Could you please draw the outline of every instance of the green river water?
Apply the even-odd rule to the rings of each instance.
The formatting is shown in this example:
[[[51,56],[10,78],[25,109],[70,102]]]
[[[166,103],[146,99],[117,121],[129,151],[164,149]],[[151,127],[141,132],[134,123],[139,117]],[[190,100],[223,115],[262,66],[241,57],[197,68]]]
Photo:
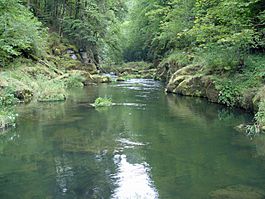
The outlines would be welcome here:
[[[72,91],[66,102],[58,103],[34,103],[18,106],[19,117],[17,127],[0,134],[0,199],[63,198],[107,198],[124,199],[128,198],[167,199],[209,199],[209,193],[230,186],[243,185],[265,190],[265,141],[261,138],[252,140],[236,132],[233,127],[241,123],[251,121],[252,116],[239,110],[232,110],[216,104],[212,104],[203,99],[166,95],[162,83],[149,80],[131,80],[126,82],[95,86],[90,86],[83,89],[76,89]],[[95,109],[88,105],[100,96],[107,96],[112,97],[112,101],[121,104],[112,107]]]

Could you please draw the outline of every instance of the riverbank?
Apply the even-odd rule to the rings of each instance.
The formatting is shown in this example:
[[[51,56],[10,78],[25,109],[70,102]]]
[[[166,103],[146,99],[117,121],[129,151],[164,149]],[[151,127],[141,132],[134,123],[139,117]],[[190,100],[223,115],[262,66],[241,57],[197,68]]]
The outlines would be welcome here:
[[[265,130],[265,60],[264,56],[252,55],[247,58],[245,65],[234,69],[235,70],[216,70],[209,67],[206,67],[198,63],[183,64],[173,60],[161,62],[161,63],[158,67],[156,78],[167,82],[166,91],[167,93],[171,93],[188,96],[207,98],[209,101],[225,105],[229,107],[238,107],[255,113],[255,123],[252,129],[256,133],[264,132]],[[245,127],[251,128],[246,125]]]
[[[141,62],[133,62],[127,63],[119,67],[107,67],[105,66],[101,69],[109,73],[112,72],[118,76],[118,81],[124,81],[129,78],[150,78],[166,82],[165,92],[172,93],[180,95],[196,97],[202,97],[208,99],[210,102],[222,104],[229,107],[236,107],[244,109],[247,111],[255,113],[253,124],[240,125],[244,128],[243,132],[250,131],[250,134],[257,134],[265,131],[265,72],[265,58],[261,55],[251,55],[246,60],[245,65],[234,69],[235,70],[215,70],[210,67],[206,67],[201,64],[194,62],[190,62],[184,63],[178,60],[166,59],[160,62],[157,68],[152,64]]]
[[[100,74],[95,65],[82,63],[82,61],[77,59],[73,59],[73,55],[72,46],[68,46],[60,43],[61,48],[61,52],[58,52],[59,50],[56,46],[55,49],[51,49],[51,52],[57,50],[55,54],[49,53],[44,59],[34,59],[20,58],[11,63],[8,67],[4,68],[0,73],[0,129],[15,125],[17,115],[14,111],[14,106],[19,103],[28,103],[32,101],[43,102],[54,102],[66,100],[68,95],[68,89],[75,87],[82,87],[90,84],[107,83],[112,80],[108,77]]]

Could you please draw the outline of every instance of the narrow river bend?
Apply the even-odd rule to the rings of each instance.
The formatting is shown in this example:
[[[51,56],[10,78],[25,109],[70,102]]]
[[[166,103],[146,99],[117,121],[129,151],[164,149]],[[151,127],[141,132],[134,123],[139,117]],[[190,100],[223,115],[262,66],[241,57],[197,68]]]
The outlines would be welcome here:
[[[73,90],[65,103],[50,103],[22,105],[18,107],[19,116],[18,127],[0,135],[0,198],[7,199],[28,198],[109,198],[124,199],[128,198],[165,199],[207,199],[210,192],[227,187],[241,185],[265,189],[265,162],[264,153],[257,145],[235,131],[233,127],[241,123],[250,121],[252,116],[238,110],[232,110],[216,104],[212,104],[203,99],[166,95],[163,91],[165,86],[158,82],[151,80],[131,80],[126,82],[95,86]],[[113,102],[122,104],[112,107],[95,109],[89,106],[99,96],[110,96]]]

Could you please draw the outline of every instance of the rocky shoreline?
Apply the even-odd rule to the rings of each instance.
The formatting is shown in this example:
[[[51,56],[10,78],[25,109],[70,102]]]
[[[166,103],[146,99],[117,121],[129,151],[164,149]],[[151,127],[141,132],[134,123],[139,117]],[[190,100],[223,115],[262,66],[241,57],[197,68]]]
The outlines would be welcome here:
[[[207,71],[201,66],[192,64],[179,68],[177,64],[164,64],[158,67],[156,78],[157,79],[166,81],[167,84],[165,90],[167,93],[171,93],[180,95],[205,98],[210,102],[222,104],[228,106],[241,108],[247,111],[251,112],[256,113],[260,111],[259,107],[260,103],[265,101],[265,84],[260,84],[260,85],[234,92],[235,93],[230,92],[229,89],[234,88],[239,85],[233,85],[233,81],[229,81],[231,82],[230,88],[221,87],[225,78],[220,75],[216,74],[212,74],[211,72]],[[265,132],[265,125],[258,122],[254,124],[259,127],[259,130]],[[246,128],[246,125],[240,125],[243,126]]]

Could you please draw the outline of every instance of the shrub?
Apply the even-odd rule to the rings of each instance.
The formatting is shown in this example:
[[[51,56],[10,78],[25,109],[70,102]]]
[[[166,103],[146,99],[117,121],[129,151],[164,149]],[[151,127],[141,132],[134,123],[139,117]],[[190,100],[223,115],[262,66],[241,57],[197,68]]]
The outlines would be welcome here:
[[[219,91],[219,93],[218,102],[224,104],[228,106],[235,106],[235,105],[237,101],[239,96],[239,92],[238,88],[234,85],[232,81],[228,80],[229,81],[218,82],[216,87]]]
[[[6,127],[15,125],[16,117],[17,116],[14,112],[12,106],[18,102],[18,100],[19,99],[15,98],[13,90],[11,88],[7,87],[0,92],[0,129],[6,128]]]
[[[239,65],[240,61],[243,57],[239,55],[238,49],[235,47],[222,46],[214,45],[208,45],[203,48],[199,48],[196,50],[196,54],[195,59],[194,61],[210,69],[223,71],[224,70],[231,70],[235,68]]]
[[[13,105],[17,103],[18,103],[18,99],[16,97],[15,99],[14,92],[11,88],[7,88],[3,89],[0,93],[0,107],[8,106]]]
[[[181,67],[187,66],[188,65],[192,63],[192,56],[188,53],[183,51],[175,50],[175,51],[168,56],[168,57],[163,60],[161,64],[168,63],[176,63]]]

